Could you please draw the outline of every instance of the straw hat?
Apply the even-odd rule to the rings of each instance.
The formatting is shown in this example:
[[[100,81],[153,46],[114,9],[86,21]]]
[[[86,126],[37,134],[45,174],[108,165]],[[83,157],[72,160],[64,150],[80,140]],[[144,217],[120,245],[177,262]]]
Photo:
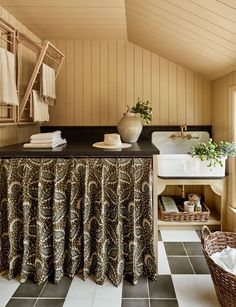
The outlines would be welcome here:
[[[104,141],[102,142],[98,142],[93,144],[94,147],[98,148],[111,149],[128,148],[132,146],[131,144],[126,143],[122,143],[121,140],[120,135],[117,133],[113,133],[111,134],[104,134]]]

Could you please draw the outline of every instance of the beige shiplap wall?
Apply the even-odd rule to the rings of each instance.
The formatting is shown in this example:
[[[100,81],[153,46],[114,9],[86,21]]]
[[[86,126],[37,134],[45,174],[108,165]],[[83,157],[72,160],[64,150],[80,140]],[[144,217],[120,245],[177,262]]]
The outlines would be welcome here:
[[[138,46],[129,42],[110,40],[58,40],[53,42],[65,55],[65,61],[58,77],[57,96],[57,106],[51,109],[50,125],[116,125],[128,105],[132,106],[138,97],[152,102],[154,116],[152,124],[162,125],[186,123],[190,125],[211,124],[210,91],[210,82],[189,70]]]
[[[222,140],[227,141],[233,141],[233,127],[235,127],[235,123],[233,122],[233,110],[232,103],[229,90],[231,86],[236,86],[236,70],[228,74],[211,82],[211,96],[212,120],[213,135],[214,139],[218,141]],[[227,160],[228,177],[227,178],[227,188],[226,201],[228,206],[226,208],[226,220],[227,230],[236,231],[236,168],[236,163],[235,158],[231,158]],[[236,118],[236,114],[234,114],[234,121]],[[235,209],[232,209],[233,206]]]
[[[211,82],[211,98],[212,102],[211,106],[212,110],[212,122],[214,137],[217,140],[231,140],[232,132],[232,119],[231,121],[232,111],[230,105],[229,92],[229,88],[234,85],[236,86],[236,70],[226,75]]]
[[[12,144],[26,141],[29,139],[30,135],[34,133],[39,130],[38,125],[29,125],[21,127],[10,125],[12,126],[0,127],[0,146],[4,146]],[[26,86],[33,68],[35,60],[35,56],[32,52],[21,46],[19,50],[20,54],[21,61],[20,72],[20,80],[21,90],[20,95],[23,95],[23,92]],[[22,24],[4,9],[0,5],[0,16],[12,25],[22,32],[28,36],[34,41],[39,42],[39,38],[37,37]]]

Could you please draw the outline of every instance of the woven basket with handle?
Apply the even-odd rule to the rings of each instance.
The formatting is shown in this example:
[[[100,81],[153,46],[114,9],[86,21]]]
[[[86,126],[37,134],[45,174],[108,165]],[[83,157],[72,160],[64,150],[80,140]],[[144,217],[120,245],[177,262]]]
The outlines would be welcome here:
[[[232,248],[236,248],[236,233],[230,232],[225,232],[217,231],[212,233],[206,225],[202,229],[202,247],[205,258],[209,268],[216,292],[219,301],[222,306],[227,307],[236,307],[236,275],[230,273],[226,271],[218,265],[211,259],[211,255],[216,252],[220,252],[228,246]]]

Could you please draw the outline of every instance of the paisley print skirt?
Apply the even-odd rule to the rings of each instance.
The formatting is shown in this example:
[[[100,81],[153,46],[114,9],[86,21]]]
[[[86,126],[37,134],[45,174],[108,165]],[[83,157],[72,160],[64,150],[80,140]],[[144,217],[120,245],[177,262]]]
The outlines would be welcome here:
[[[91,272],[95,274],[96,282],[102,285],[108,277],[117,287],[125,276],[135,284],[141,274],[156,279],[156,263],[153,244],[152,171],[152,158],[12,158],[10,159],[0,159],[0,274],[6,274],[10,279],[20,274],[22,282],[30,278],[40,285],[52,274],[56,283],[60,281],[64,274],[72,277],[77,273],[82,273],[85,280]]]

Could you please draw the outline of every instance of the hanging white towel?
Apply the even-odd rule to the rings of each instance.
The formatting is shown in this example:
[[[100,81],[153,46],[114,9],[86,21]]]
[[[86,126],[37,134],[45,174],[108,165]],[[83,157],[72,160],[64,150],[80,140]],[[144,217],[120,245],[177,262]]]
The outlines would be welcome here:
[[[17,93],[16,85],[16,81],[15,60],[15,55],[12,53],[3,48],[0,48],[0,102],[4,104],[15,105],[13,106],[19,105],[19,101]]]
[[[33,140],[51,140],[56,137],[60,137],[61,135],[61,131],[53,131],[55,132],[51,132],[43,133],[33,134],[30,139]]]
[[[43,98],[46,104],[53,105],[55,104],[56,95],[55,84],[55,70],[47,65],[43,63],[41,67],[41,72],[40,77],[41,75],[40,86],[40,96],[43,97]]]
[[[65,144],[68,142],[64,139],[61,140],[61,141],[54,143],[50,144],[46,143],[35,144],[31,143],[27,143],[22,146],[25,148],[36,148],[34,149],[39,148],[54,148],[61,145]]]
[[[49,108],[48,104],[45,103],[43,99],[36,90],[32,90],[31,95],[32,102],[33,108],[33,116],[34,122],[48,122],[49,120]]]

